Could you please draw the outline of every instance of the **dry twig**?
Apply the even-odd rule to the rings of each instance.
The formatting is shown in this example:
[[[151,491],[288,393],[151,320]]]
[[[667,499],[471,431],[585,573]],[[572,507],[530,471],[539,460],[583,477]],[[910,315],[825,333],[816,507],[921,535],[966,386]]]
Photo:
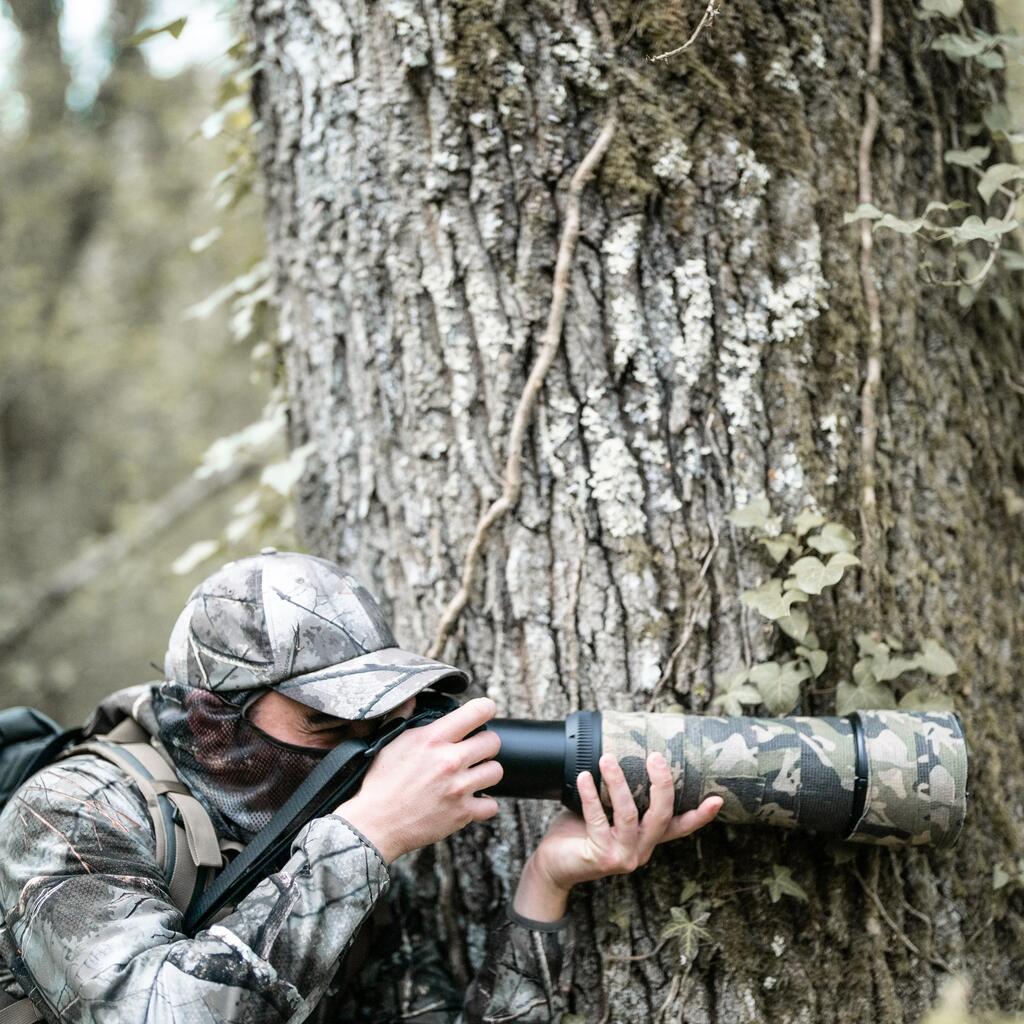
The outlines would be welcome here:
[[[710,0],[701,20],[687,41],[680,46],[670,51],[648,58],[650,62],[655,62],[668,59],[682,53],[693,45],[703,30],[711,24],[720,11],[720,5],[714,0]]]

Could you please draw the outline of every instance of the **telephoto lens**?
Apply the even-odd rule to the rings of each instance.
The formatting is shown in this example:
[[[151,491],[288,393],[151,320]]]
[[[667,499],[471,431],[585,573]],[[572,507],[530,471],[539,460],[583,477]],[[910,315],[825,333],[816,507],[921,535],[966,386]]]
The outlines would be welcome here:
[[[728,823],[755,823],[803,829],[867,844],[952,846],[960,832],[966,811],[968,756],[961,723],[955,714],[941,712],[859,711],[847,717],[760,718],[580,711],[561,721],[494,720],[487,727],[503,740],[498,759],[506,771],[501,782],[487,791],[494,795],[559,800],[577,812],[581,808],[575,782],[580,770],[592,771],[606,808],[610,806],[597,763],[603,752],[615,756],[642,812],[650,794],[645,760],[652,751],[664,754],[675,782],[675,814],[696,807],[706,796],[719,795],[725,801],[717,818]]]

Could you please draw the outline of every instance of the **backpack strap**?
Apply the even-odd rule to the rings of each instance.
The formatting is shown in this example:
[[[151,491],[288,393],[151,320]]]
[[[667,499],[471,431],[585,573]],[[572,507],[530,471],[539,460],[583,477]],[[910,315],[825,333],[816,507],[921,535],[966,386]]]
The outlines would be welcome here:
[[[161,864],[173,904],[184,914],[196,890],[201,868],[219,868],[223,860],[217,834],[207,812],[178,777],[168,757],[158,749],[145,731],[133,719],[126,719],[105,736],[74,746],[62,756],[67,757],[82,753],[94,754],[117,766],[131,778],[144,798],[154,827],[157,860]]]

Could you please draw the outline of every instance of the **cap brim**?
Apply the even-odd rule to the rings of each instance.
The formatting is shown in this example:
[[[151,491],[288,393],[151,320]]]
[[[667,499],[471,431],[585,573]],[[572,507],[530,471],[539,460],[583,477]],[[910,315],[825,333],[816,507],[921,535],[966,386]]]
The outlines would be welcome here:
[[[420,692],[432,686],[447,693],[459,693],[465,690],[469,681],[468,675],[459,668],[394,647],[383,649],[302,675],[294,676],[275,684],[273,688],[283,695],[329,715],[350,720],[377,718],[386,714]]]

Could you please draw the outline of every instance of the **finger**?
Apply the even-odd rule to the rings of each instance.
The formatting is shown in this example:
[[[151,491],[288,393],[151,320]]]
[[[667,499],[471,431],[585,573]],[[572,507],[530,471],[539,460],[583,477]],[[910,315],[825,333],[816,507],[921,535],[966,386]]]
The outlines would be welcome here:
[[[493,760],[489,760],[470,768],[465,772],[464,781],[468,792],[473,793],[490,788],[498,783],[503,776],[504,770],[501,764]]]
[[[639,816],[636,804],[620,765],[612,755],[603,755],[599,762],[603,778],[609,793],[614,819],[614,829],[619,840],[628,848],[632,848],[637,841]]]
[[[672,775],[667,762],[661,753],[656,752],[649,755],[647,762],[647,770],[651,785],[648,809],[640,821],[641,838],[639,852],[642,863],[649,859],[654,848],[661,839],[671,819],[674,800],[674,788]]]
[[[709,796],[697,808],[676,816],[672,818],[662,837],[661,842],[684,837],[708,824],[718,813],[724,802],[720,796]]]
[[[577,776],[577,790],[580,796],[582,813],[586,824],[588,833],[592,840],[600,845],[606,843],[609,837],[611,829],[605,812],[598,794],[596,784],[590,771],[584,771]]]
[[[455,710],[423,728],[423,733],[436,740],[455,742],[459,741],[494,717],[496,710],[495,702],[488,698],[474,698]]]
[[[481,796],[479,797],[471,797],[468,802],[468,808],[471,821],[483,821],[493,817],[498,813],[498,802],[493,797]]]
[[[470,766],[493,758],[498,754],[501,744],[500,737],[495,733],[485,730],[463,739],[456,744],[456,749],[463,766]]]

